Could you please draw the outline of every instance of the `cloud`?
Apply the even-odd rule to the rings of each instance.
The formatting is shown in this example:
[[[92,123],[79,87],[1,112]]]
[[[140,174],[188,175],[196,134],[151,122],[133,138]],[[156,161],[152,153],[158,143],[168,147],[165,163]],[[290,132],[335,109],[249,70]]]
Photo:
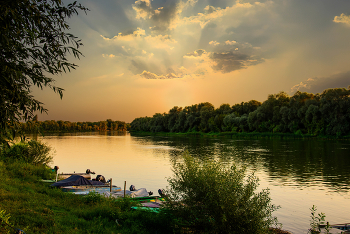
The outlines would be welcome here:
[[[212,68],[216,71],[221,71],[222,73],[226,73],[241,69],[247,68],[249,66],[255,65],[260,63],[264,61],[263,59],[245,54],[239,53],[235,51],[229,51],[231,52],[213,53],[210,55],[211,59],[217,64]]]
[[[184,17],[178,24],[198,24],[203,28],[209,23],[217,19],[219,19],[227,15],[233,15],[235,14],[237,10],[246,9],[253,7],[255,5],[253,5],[249,3],[240,3],[239,1],[235,1],[237,2],[231,7],[221,8],[208,5],[204,8],[204,13],[197,13],[197,15],[192,16],[188,17]],[[256,4],[257,7],[260,4]]]
[[[152,9],[151,2],[148,0],[137,0],[133,6],[132,6],[133,8],[136,12],[136,18],[139,19],[143,18],[144,19],[150,19],[152,16],[154,12],[153,7]]]
[[[183,57],[200,57],[204,54],[206,54],[206,51],[202,49],[200,49],[193,52],[189,53],[188,53]]]
[[[216,52],[208,52],[202,49],[195,51],[191,53],[187,53],[184,57],[187,61],[192,61],[192,64],[197,68],[195,73],[199,74],[203,74],[211,72],[215,72],[228,73],[237,70],[244,69],[250,66],[256,65],[260,63],[264,62],[264,59],[258,56],[254,55],[250,55],[247,53],[238,52],[236,48],[230,51]],[[187,62],[187,66],[192,67]]]
[[[106,54],[102,54],[102,57],[107,58],[113,58],[116,56],[113,54],[108,54],[110,55]]]
[[[215,46],[219,45],[220,43],[216,41],[210,41],[209,44]]]
[[[114,38],[109,38],[105,37],[102,35],[100,35],[103,39],[107,41],[116,40],[131,41],[135,39],[136,38],[140,38],[145,35],[145,30],[142,29],[138,27],[136,30],[131,30],[127,32],[123,33],[117,33],[119,34],[113,37]]]
[[[232,25],[237,27],[243,19],[251,17],[255,12],[254,8],[260,4],[241,3],[237,1],[229,7],[221,8],[226,6],[221,4],[220,7],[208,5],[201,2],[192,9],[184,10],[196,5],[197,0],[179,0],[158,2],[149,0],[136,0],[132,6],[134,14],[130,15],[135,21],[134,29],[118,33],[116,36],[109,38],[101,35],[108,52],[117,55],[127,66],[123,67],[122,71],[127,72],[123,69],[129,69],[133,74],[137,74],[146,79],[167,79],[196,77],[218,72],[225,73],[247,68],[264,61],[260,55],[262,51],[257,51],[249,42],[239,42],[239,38],[227,34],[226,29]],[[185,15],[190,17],[181,17],[183,10]],[[197,9],[202,9],[202,13],[198,13]],[[210,29],[209,25],[215,26]],[[104,54],[105,58],[109,54]]]
[[[350,25],[350,15],[346,15],[343,13],[339,16],[335,16],[333,22],[338,23],[343,23],[348,25],[349,27]]]
[[[136,0],[132,7],[136,13],[136,19],[146,20],[151,25],[149,28],[153,31],[165,31],[174,28],[176,24],[175,23],[179,18],[179,16],[183,10],[191,6],[194,6],[198,0],[189,0],[185,2],[181,1],[169,1],[163,6],[156,9],[151,4],[150,0]]]
[[[145,39],[149,46],[151,46],[154,48],[172,49],[177,42],[176,40],[172,39],[170,35],[158,35],[154,36],[149,36],[145,37]]]
[[[291,88],[291,93],[295,93],[297,91],[307,92],[314,93],[320,93],[326,89],[333,88],[345,88],[349,86],[350,84],[350,71],[344,73],[340,73],[327,77],[316,77],[307,79],[307,80],[296,85]]]
[[[148,47],[155,48],[169,49],[173,49],[175,44],[178,42],[169,36],[171,35],[147,35],[147,37],[144,29],[138,27],[135,31],[131,31],[124,33],[119,33],[115,36],[111,38],[104,37],[103,35],[99,35],[103,38],[103,40],[111,42],[119,42],[124,43],[122,47],[125,51],[125,46],[126,42],[130,42],[129,46],[138,47],[145,47],[146,45],[143,43],[147,43],[147,48]]]
[[[148,79],[168,79],[183,78],[181,77],[180,77],[174,74],[175,73],[171,73],[164,75],[158,75],[145,70],[139,75],[142,77]]]
[[[230,41],[229,40],[225,41],[225,44],[228,45],[234,45],[238,42],[234,41]]]
[[[228,15],[233,15],[242,9],[246,9],[251,8],[255,6],[264,6],[264,4],[256,2],[254,4],[248,3],[241,3],[240,1],[236,1],[234,5],[230,7],[229,6],[225,8],[215,7],[211,5],[204,6],[203,12],[200,12],[195,15],[187,17],[180,18],[181,13],[186,9],[195,5],[199,0],[189,0],[185,2],[180,0],[172,1],[166,1],[166,3],[163,7],[154,8],[150,0],[137,0],[132,6],[136,13],[136,19],[143,20],[150,24],[149,28],[153,31],[165,31],[171,29],[175,29],[178,25],[195,24],[199,24],[203,28],[209,23],[214,20],[222,17]]]

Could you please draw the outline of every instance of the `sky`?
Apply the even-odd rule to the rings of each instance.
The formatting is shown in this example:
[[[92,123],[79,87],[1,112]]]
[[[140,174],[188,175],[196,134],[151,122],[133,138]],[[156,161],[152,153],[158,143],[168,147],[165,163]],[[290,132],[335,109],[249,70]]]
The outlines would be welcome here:
[[[174,106],[184,107],[209,101],[217,108],[226,103],[231,105],[252,100],[265,101],[269,94],[276,94],[283,91],[292,96],[296,91],[319,93],[328,88],[347,88],[350,84],[350,0],[264,0],[258,1],[244,0],[82,0],[79,2],[90,10],[86,14],[82,13],[67,20],[71,28],[69,32],[80,38],[84,46],[79,49],[85,55],[79,60],[69,56],[69,61],[78,65],[76,70],[53,77],[56,81],[55,85],[65,89],[62,101],[51,89],[33,90],[34,97],[45,104],[49,114],[39,114],[39,120],[92,121],[100,121],[108,119],[130,122],[136,118],[167,112]]]

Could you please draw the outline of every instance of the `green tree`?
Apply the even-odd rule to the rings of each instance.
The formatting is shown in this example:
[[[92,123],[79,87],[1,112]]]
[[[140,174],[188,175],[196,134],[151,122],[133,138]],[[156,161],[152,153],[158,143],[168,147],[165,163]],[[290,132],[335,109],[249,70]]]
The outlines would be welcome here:
[[[180,109],[178,106],[174,106],[170,111],[169,109],[168,118],[168,125],[167,127],[169,131],[174,132],[176,131],[176,126],[175,128],[176,122],[177,120],[179,115],[182,110],[181,106]]]
[[[215,112],[214,113],[215,108],[214,107],[211,103],[207,102],[199,104],[200,112],[200,130],[203,132],[209,132],[210,129],[209,124],[209,119],[214,116]]]
[[[232,131],[232,130],[234,126],[236,116],[235,113],[231,113],[231,114],[225,116],[223,120],[223,131]]]
[[[161,132],[166,131],[167,128],[166,127],[168,126],[166,120],[166,113],[160,114],[161,113],[158,113],[154,114],[150,122],[150,128],[151,132]]]
[[[107,131],[108,129],[108,125],[107,121],[100,121],[99,124],[99,128],[98,126],[99,130],[100,131]]]
[[[54,85],[54,79],[50,76],[75,69],[76,65],[67,61],[67,55],[71,54],[78,59],[82,55],[78,49],[82,44],[78,38],[66,31],[70,28],[65,20],[73,15],[78,14],[78,10],[82,10],[86,13],[86,8],[76,2],[66,5],[60,0],[2,0],[0,4],[0,25],[1,29],[0,42],[0,125],[1,132],[0,137],[0,143],[6,143],[11,137],[5,133],[12,132],[12,137],[14,136],[19,122],[31,119],[36,111],[45,112],[47,111],[39,100],[36,100],[31,94],[33,85],[43,89],[43,87],[49,87],[62,98],[63,93],[63,89]]]
[[[323,125],[324,130],[327,135],[335,135],[340,136],[349,133],[350,127],[350,123],[349,125],[350,119],[349,112],[350,106],[350,85],[348,89],[342,88],[328,89],[323,91],[321,95],[320,104],[320,111],[322,115]]]
[[[248,102],[243,102],[240,104],[236,104],[232,106],[232,113],[233,111],[236,115],[240,116],[244,114],[248,114],[247,115],[251,112],[255,111],[260,105],[261,107],[261,103],[255,100],[252,100]]]
[[[226,115],[231,113],[232,111],[232,110],[229,104],[222,104],[217,110],[216,108],[216,113],[219,114],[224,114]]]
[[[178,118],[177,116],[176,122],[172,130],[174,132],[185,132],[185,125],[187,117],[186,115],[187,115],[185,110],[183,110],[178,113]]]

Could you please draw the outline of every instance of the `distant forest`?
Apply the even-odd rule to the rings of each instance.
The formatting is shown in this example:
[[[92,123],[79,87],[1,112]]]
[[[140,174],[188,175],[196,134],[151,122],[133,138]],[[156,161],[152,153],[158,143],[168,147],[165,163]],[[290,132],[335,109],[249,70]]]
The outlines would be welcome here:
[[[211,103],[207,102],[185,107],[185,108],[176,106],[170,109],[168,113],[157,113],[150,117],[142,117],[134,119],[131,123],[131,131],[156,132],[201,132],[206,133],[211,132],[215,133],[224,132],[259,132],[282,133],[307,134],[316,136],[327,135],[339,137],[350,134],[350,86],[347,88],[337,88],[324,90],[321,94],[315,94],[297,91],[292,97],[284,92],[268,95],[267,100],[262,103],[255,100],[234,105],[222,104],[219,108],[215,109]]]
[[[37,121],[37,118],[32,121],[29,121],[25,123],[22,123],[22,131],[29,133],[33,133],[41,131],[44,132],[75,132],[98,131],[109,131],[107,130],[116,131],[127,131],[130,125],[122,121],[114,121],[108,118],[106,121],[92,122],[73,122],[58,120],[60,121],[51,120],[41,121]]]

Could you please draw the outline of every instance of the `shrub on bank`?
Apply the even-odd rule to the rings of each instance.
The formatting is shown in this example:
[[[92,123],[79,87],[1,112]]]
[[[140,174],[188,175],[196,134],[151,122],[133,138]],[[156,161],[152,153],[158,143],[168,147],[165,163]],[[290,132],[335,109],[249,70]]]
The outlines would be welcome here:
[[[174,177],[167,180],[171,186],[165,193],[167,197],[166,208],[170,210],[175,219],[175,226],[179,227],[192,233],[268,233],[271,226],[277,224],[277,218],[273,217],[272,212],[279,208],[271,204],[271,199],[267,189],[257,193],[255,191],[258,185],[258,179],[253,175],[245,176],[245,169],[239,169],[234,165],[229,168],[218,162],[212,161],[198,161],[186,154],[182,163],[175,162],[173,167]]]
[[[51,153],[52,152],[52,148],[48,145],[39,141],[38,141],[30,140],[32,141],[24,142],[20,142],[11,146],[7,149],[3,150],[2,155],[1,153],[2,158],[6,161],[15,161],[17,160],[36,165],[43,164],[47,165],[51,163],[53,161],[53,157]]]

